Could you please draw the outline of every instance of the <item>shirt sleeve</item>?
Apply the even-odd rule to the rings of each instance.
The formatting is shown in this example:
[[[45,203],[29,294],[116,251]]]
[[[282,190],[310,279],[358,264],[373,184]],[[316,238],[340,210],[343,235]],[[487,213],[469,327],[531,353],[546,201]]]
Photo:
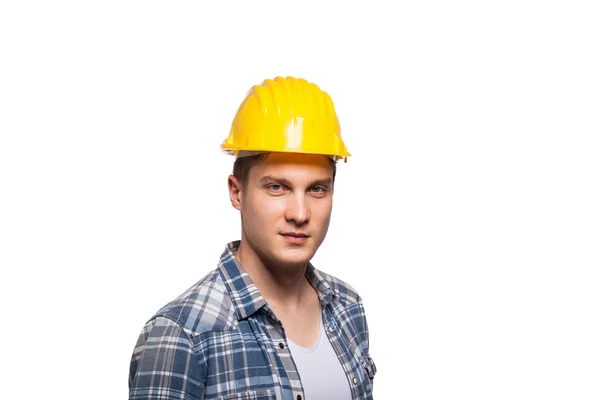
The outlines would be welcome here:
[[[146,324],[139,337],[131,359],[129,382],[129,400],[170,400],[174,399],[193,400],[200,400],[203,396],[204,386],[198,357],[188,336],[177,323],[167,318],[157,317]]]
[[[366,315],[363,304],[362,299],[359,299],[358,304],[359,308],[360,322],[361,327],[362,335],[361,339],[363,344],[362,350],[363,360],[363,365],[367,372],[370,380],[373,381],[375,375],[377,371],[376,366],[370,354],[369,347],[369,332]]]

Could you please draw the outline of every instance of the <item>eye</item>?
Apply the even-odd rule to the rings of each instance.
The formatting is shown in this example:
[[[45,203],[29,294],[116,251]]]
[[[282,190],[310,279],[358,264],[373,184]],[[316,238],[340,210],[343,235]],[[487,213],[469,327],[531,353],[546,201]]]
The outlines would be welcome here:
[[[267,184],[265,187],[268,191],[274,194],[283,194],[287,189],[287,187],[285,185],[276,183],[270,183],[272,184]]]
[[[310,191],[313,193],[322,193],[327,191],[327,188],[326,188],[322,186],[314,186],[310,188]]]

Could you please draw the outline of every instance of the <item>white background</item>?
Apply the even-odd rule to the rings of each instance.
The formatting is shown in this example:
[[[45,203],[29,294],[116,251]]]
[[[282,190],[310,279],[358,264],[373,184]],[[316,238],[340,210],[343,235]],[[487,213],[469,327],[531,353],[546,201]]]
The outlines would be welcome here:
[[[251,86],[279,75],[304,77],[332,95],[352,158],[339,165],[331,230],[314,260],[316,266],[352,284],[363,296],[371,333],[371,352],[378,369],[375,384],[375,399],[598,399],[600,395],[600,145],[600,14],[593,1],[403,2],[319,3],[233,2],[161,2],[147,1],[6,1],[0,7],[0,251],[2,312],[2,398],[126,399],[129,359],[142,324],[162,306],[214,268],[226,242],[239,238],[238,215],[228,202],[226,180],[234,160],[219,151],[238,106]]]

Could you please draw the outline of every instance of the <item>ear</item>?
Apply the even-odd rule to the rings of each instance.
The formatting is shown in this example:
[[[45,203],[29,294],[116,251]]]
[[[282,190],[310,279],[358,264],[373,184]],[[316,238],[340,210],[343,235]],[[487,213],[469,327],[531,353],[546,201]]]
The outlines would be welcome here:
[[[234,175],[230,175],[228,179],[228,186],[230,199],[232,206],[236,209],[241,211],[242,195],[242,186],[241,184]]]

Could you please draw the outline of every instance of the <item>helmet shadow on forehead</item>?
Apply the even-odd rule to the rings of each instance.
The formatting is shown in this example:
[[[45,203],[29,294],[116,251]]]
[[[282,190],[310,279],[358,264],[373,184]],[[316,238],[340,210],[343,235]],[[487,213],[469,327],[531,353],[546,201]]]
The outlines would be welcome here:
[[[265,152],[243,157],[237,157],[234,163],[232,174],[244,188],[247,186],[250,171],[253,167],[262,163],[273,153]],[[336,172],[337,168],[336,163],[337,162],[334,158],[327,156],[322,156],[327,158],[329,164],[332,169],[332,186],[335,181]],[[288,158],[299,163],[303,162],[303,156],[309,156],[302,154],[295,154],[291,153]],[[308,157],[304,161],[309,165]],[[310,155],[313,156],[320,156],[318,155]],[[278,155],[284,153],[278,153]]]

